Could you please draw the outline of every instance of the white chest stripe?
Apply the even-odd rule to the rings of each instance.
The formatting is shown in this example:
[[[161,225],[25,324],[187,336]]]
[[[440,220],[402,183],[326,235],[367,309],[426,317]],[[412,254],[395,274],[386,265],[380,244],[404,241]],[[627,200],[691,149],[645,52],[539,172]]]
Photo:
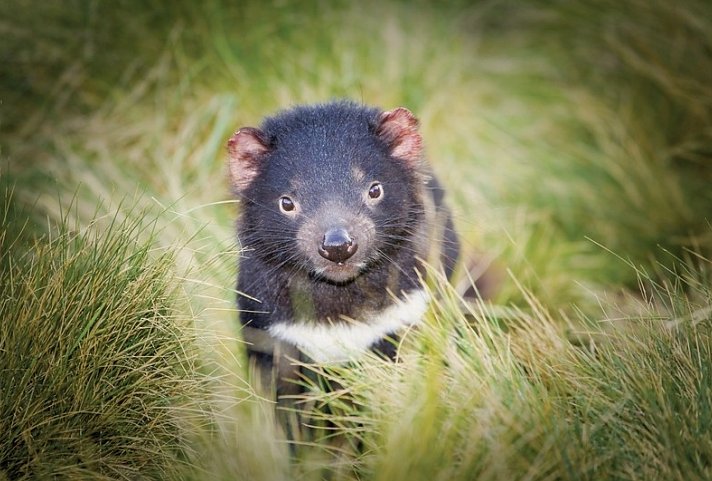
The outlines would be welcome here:
[[[269,332],[279,339],[295,345],[317,362],[326,363],[330,362],[334,363],[343,362],[354,358],[368,350],[370,346],[387,335],[395,332],[404,327],[419,324],[427,308],[429,296],[423,289],[408,294],[404,300],[400,300],[382,311],[374,313],[363,320],[349,321],[341,320],[332,324],[323,324],[299,322],[275,324],[269,327]]]

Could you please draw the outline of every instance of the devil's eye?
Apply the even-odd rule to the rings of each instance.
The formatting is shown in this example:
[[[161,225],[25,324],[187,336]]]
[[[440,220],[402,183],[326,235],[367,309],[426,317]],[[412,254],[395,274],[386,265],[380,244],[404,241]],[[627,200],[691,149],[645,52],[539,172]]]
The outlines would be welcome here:
[[[372,199],[377,199],[381,197],[383,193],[383,189],[382,185],[378,182],[374,182],[370,187],[368,192],[368,196]]]
[[[294,201],[290,198],[286,196],[284,196],[279,199],[279,202],[280,210],[285,213],[294,211],[296,207]]]

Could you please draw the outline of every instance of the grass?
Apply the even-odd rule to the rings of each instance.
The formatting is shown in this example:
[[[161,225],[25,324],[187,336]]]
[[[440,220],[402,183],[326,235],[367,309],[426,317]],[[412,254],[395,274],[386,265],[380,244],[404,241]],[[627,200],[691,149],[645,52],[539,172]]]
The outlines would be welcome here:
[[[327,401],[339,411],[328,415],[337,432],[364,445],[359,458],[333,470],[353,469],[356,479],[573,479],[709,479],[711,473],[709,429],[712,418],[712,391],[709,386],[710,364],[710,261],[698,259],[694,280],[665,288],[641,272],[640,279],[650,297],[640,303],[638,316],[611,322],[578,334],[579,343],[571,343],[573,326],[564,324],[531,296],[527,308],[509,314],[506,331],[502,329],[503,314],[483,305],[469,311],[469,321],[456,313],[461,300],[450,287],[440,291],[426,327],[408,336],[401,364],[390,364],[373,357],[348,368],[319,370],[345,386],[342,394],[314,393],[314,402]],[[682,288],[696,292],[695,296],[684,295]],[[325,432],[325,437],[336,437],[334,430]]]
[[[136,242],[137,224],[116,222],[100,232],[90,228],[70,231],[61,225],[49,237],[25,243],[8,228],[13,196],[5,191],[2,210],[0,306],[0,394],[0,477],[6,479],[106,479],[174,476],[189,454],[185,440],[188,436],[187,423],[198,422],[207,384],[198,374],[199,360],[181,315],[176,310],[175,286],[170,283],[172,264],[169,254],[154,255],[151,244]]]
[[[705,1],[545,2],[326,2],[155,2],[148,6],[130,1],[114,4],[76,0],[61,7],[17,0],[0,4],[1,59],[12,68],[0,69],[0,187],[14,193],[6,203],[2,235],[2,306],[16,323],[0,325],[3,365],[14,366],[39,387],[34,391],[20,389],[4,373],[0,385],[16,389],[2,400],[2,437],[0,452],[0,479],[44,476],[190,479],[710,479],[710,360],[712,213],[712,10]],[[234,323],[235,213],[225,179],[225,140],[231,132],[285,106],[345,96],[387,108],[403,104],[419,115],[431,162],[448,189],[469,262],[487,263],[500,280],[492,299],[463,313],[457,290],[440,287],[425,329],[409,334],[398,365],[367,359],[349,368],[324,371],[346,387],[342,393],[315,392],[305,406],[328,404],[327,411],[309,410],[317,425],[325,415],[336,431],[318,430],[290,453],[273,422],[271,408],[244,382],[242,354]],[[90,382],[104,365],[112,365],[113,391]],[[90,429],[118,433],[99,443],[86,434]]]

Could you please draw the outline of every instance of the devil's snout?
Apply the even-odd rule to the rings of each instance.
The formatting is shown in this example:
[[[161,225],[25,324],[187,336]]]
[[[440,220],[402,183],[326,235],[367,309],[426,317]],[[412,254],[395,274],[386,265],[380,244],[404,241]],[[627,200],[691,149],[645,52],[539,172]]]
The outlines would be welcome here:
[[[357,251],[358,247],[357,243],[350,235],[346,229],[340,227],[328,229],[324,235],[318,250],[320,255],[326,259],[335,263],[343,263],[352,256]]]

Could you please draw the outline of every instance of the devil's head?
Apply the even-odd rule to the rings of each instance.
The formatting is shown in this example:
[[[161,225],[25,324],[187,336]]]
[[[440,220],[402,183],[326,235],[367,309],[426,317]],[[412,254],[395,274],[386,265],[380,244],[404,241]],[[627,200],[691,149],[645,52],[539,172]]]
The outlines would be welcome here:
[[[234,192],[242,201],[240,241],[268,265],[292,272],[305,272],[317,279],[333,283],[348,283],[375,265],[393,260],[400,249],[413,249],[413,239],[424,214],[422,191],[426,179],[422,166],[422,143],[417,120],[407,109],[401,108],[385,112],[346,102],[296,108],[265,120],[260,128],[242,128],[228,141],[230,178]]]

